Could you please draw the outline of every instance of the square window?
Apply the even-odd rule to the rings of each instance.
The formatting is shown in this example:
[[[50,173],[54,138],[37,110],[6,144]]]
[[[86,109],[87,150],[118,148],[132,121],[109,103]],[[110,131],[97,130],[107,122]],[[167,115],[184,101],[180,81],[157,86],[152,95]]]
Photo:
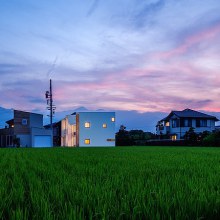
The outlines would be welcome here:
[[[105,122],[103,125],[103,128],[107,128],[107,124]]]
[[[90,144],[90,139],[85,139],[84,143],[88,145]]]
[[[90,122],[85,122],[85,128],[90,128]]]
[[[27,125],[27,119],[22,119],[22,125]]]
[[[112,117],[111,120],[113,122],[115,122],[115,117]]]
[[[177,135],[172,135],[171,137],[172,141],[176,141],[177,139]]]

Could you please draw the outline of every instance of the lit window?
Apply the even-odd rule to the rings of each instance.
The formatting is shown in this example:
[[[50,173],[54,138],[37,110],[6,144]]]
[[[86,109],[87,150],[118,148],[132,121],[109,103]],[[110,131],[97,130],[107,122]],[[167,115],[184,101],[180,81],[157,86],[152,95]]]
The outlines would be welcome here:
[[[112,117],[111,120],[113,122],[115,122],[115,117]]]
[[[177,139],[177,135],[172,135],[171,137],[172,141],[178,140]]]
[[[84,143],[88,145],[90,144],[90,139],[85,139]]]
[[[170,124],[169,122],[165,122],[167,123],[165,124],[167,127],[171,125]]]
[[[90,128],[90,122],[85,122],[85,128]]]
[[[27,125],[27,119],[22,119],[22,125]]]
[[[104,123],[103,126],[103,128],[107,128],[107,124]]]

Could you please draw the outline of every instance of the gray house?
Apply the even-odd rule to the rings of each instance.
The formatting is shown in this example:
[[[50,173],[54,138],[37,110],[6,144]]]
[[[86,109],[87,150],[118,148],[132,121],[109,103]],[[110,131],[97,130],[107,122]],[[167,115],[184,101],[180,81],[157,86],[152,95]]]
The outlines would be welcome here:
[[[14,110],[14,118],[6,122],[7,126],[3,129],[0,129],[0,147],[8,147],[12,146],[19,145],[22,147],[51,147],[52,145],[52,135],[51,130],[46,130],[43,126],[43,115],[34,113],[26,112],[22,111]]]
[[[187,131],[189,130],[189,128],[193,127],[196,133],[200,133],[206,131],[211,132],[215,130],[215,122],[219,120],[214,116],[209,115],[196,111],[190,109],[186,109],[182,111],[173,111],[166,117],[159,121],[158,122],[156,126],[156,131],[157,135],[167,135],[168,137],[169,138],[173,140],[182,139]]]

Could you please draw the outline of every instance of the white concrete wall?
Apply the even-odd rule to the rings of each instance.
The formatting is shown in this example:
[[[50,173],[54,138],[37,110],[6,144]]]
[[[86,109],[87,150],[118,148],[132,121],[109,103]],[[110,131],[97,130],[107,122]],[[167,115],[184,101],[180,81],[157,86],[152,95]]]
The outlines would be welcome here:
[[[112,122],[111,118],[115,118],[115,113],[113,112],[79,112],[79,146],[82,147],[92,147],[90,146],[100,147],[104,146],[107,147],[111,147],[115,146],[115,122]],[[90,122],[90,128],[85,128],[85,122]],[[85,139],[90,139],[90,144],[85,144]],[[107,124],[107,128],[103,128],[103,123]],[[106,139],[110,139],[114,141],[109,141]]]

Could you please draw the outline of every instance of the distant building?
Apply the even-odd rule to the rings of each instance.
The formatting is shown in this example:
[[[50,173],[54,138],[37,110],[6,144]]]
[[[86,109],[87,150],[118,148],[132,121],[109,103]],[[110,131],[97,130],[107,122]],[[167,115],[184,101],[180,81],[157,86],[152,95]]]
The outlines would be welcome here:
[[[115,112],[77,112],[72,114],[65,117],[61,122],[61,146],[74,147],[89,147],[93,146],[98,147],[111,147],[115,146]]]
[[[215,122],[219,120],[214,116],[209,115],[196,111],[190,109],[186,109],[182,111],[173,111],[166,117],[158,122],[156,126],[156,131],[157,135],[165,135],[170,139],[175,140],[179,139],[183,139],[186,132],[189,131],[189,128],[193,127],[195,132],[197,133],[201,133],[202,132],[207,131],[211,132],[215,130]]]
[[[0,146],[3,147],[9,147],[19,145],[22,147],[51,147],[52,145],[52,135],[50,130],[48,130],[44,129],[43,124],[43,115],[34,113],[26,112],[22,111],[14,110],[14,115],[13,119],[10,120],[5,123],[9,125],[4,128],[5,129],[0,129]]]
[[[61,146],[61,121],[59,121],[54,123],[53,124],[53,146]],[[51,126],[50,124],[46,125],[43,127],[48,130],[49,128],[50,130]]]

